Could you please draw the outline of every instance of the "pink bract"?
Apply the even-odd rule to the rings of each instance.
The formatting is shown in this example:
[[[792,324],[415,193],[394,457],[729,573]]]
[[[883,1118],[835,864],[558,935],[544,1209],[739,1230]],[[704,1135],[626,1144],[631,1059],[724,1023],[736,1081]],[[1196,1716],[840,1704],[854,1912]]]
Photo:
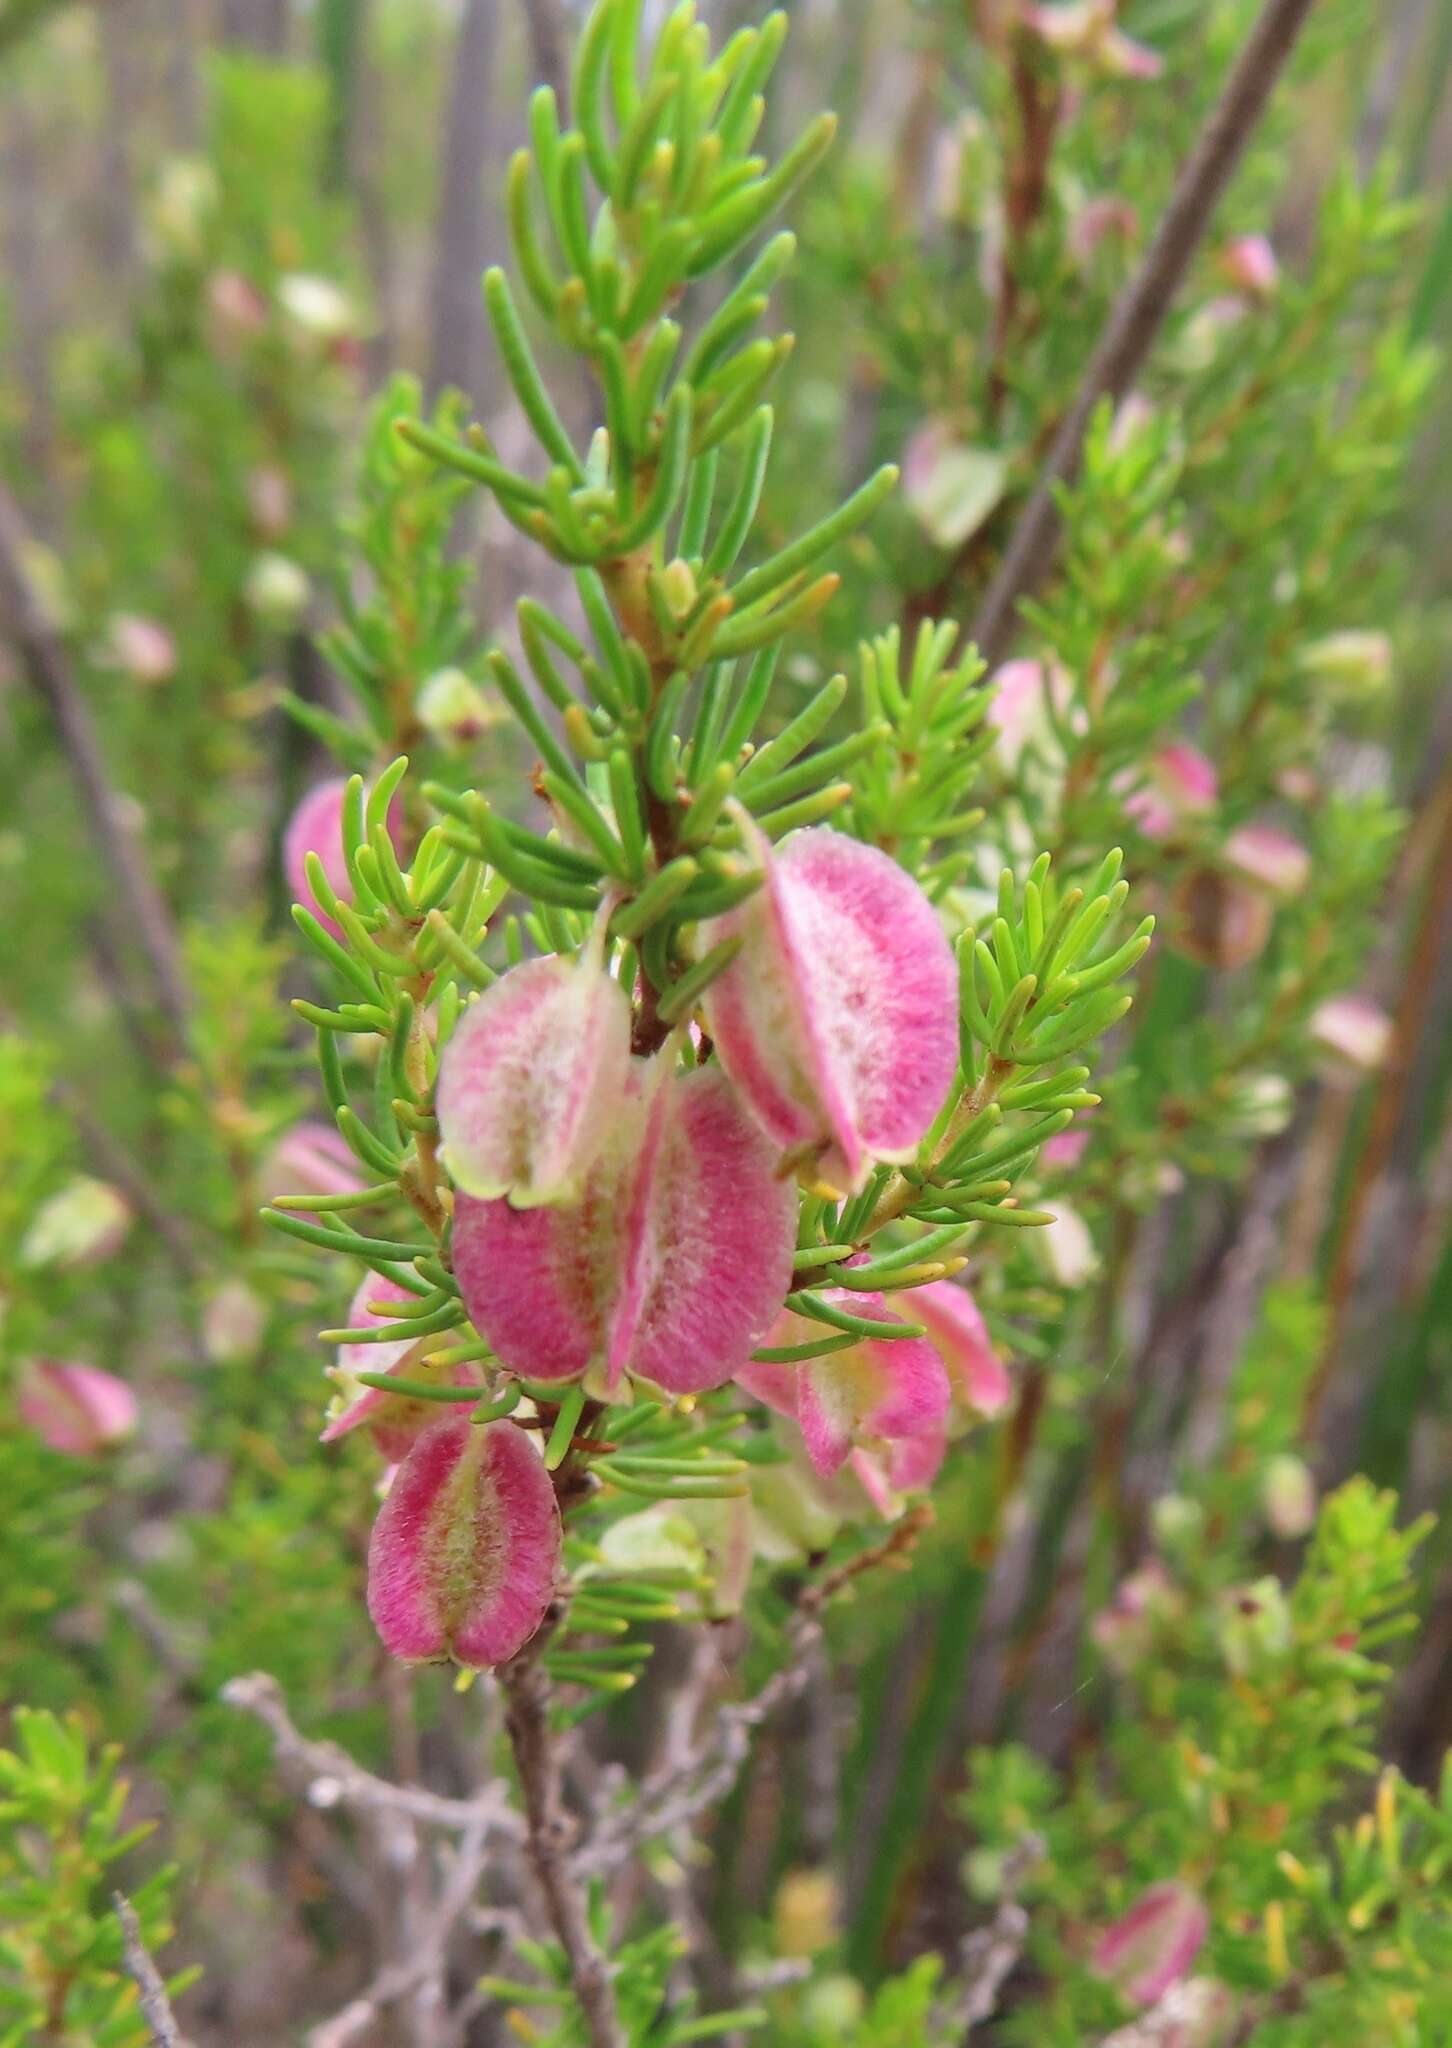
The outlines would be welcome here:
[[[870,1339],[795,1365],[745,1364],[735,1374],[740,1385],[769,1406],[796,1419],[811,1463],[821,1475],[830,1476],[841,1468],[856,1443],[940,1434],[951,1402],[948,1374],[938,1350],[925,1338]],[[870,1320],[899,1321],[879,1294],[824,1288],[823,1301]],[[768,1342],[772,1348],[822,1339],[823,1325],[786,1310],[773,1326]]]
[[[1126,798],[1125,808],[1147,838],[1158,841],[1166,839],[1188,820],[1213,810],[1218,799],[1218,775],[1214,765],[1198,748],[1178,741],[1161,749],[1150,761],[1145,781]]]
[[[453,1336],[430,1335],[419,1339],[343,1345],[339,1348],[337,1376],[350,1391],[344,1405],[321,1432],[320,1441],[329,1444],[367,1425],[380,1452],[390,1463],[402,1459],[423,1429],[440,1418],[439,1405],[372,1387],[359,1387],[350,1377],[360,1371],[434,1383],[444,1376],[428,1355],[431,1349],[446,1348]],[[398,1305],[418,1298],[392,1280],[370,1272],[357,1289],[348,1312],[348,1328],[362,1328],[391,1320],[388,1311],[381,1315],[367,1305],[375,1300]],[[478,1366],[465,1363],[452,1368],[447,1383],[463,1387],[482,1384]]]
[[[1074,1126],[1057,1133],[1045,1142],[1040,1151],[1040,1163],[1046,1170],[1065,1171],[1072,1169],[1080,1161],[1089,1142],[1091,1133],[1082,1120]]]
[[[765,881],[744,904],[703,926],[702,950],[738,938],[742,949],[706,993],[702,1008],[722,1063],[771,1141],[838,1191],[860,1189],[874,1161],[909,1159],[952,1084],[957,1062],[957,975],[953,955],[932,906],[915,881],[884,853],[822,826],[793,833],[775,850],[752,827],[751,836]]]
[[[1045,722],[1043,708],[1048,682],[1044,663],[1027,658],[1017,658],[999,666],[989,679],[992,695],[986,713],[987,722],[998,734],[997,754],[1009,770],[1015,768],[1024,749],[1038,734]]]
[[[779,1309],[790,1282],[797,1202],[791,1185],[776,1174],[774,1151],[746,1113],[728,1077],[715,1067],[682,1073],[659,1062],[634,1062],[613,1123],[576,1202],[531,1211],[459,1194],[453,1232],[454,1269],[473,1322],[506,1366],[530,1378],[572,1378],[594,1364],[614,1388],[626,1373],[651,1380],[671,1393],[695,1392],[722,1384],[746,1360]]]
[[[458,1187],[481,1200],[507,1195],[516,1208],[558,1203],[576,1196],[624,1096],[630,1061],[631,1004],[622,986],[603,971],[594,948],[577,959],[553,957],[531,961],[509,970],[472,1004],[461,1019],[441,1061],[437,1097],[444,1163]]]
[[[928,1338],[946,1364],[954,1403],[982,1416],[996,1415],[1009,1403],[1013,1385],[1003,1363],[994,1349],[984,1318],[966,1287],[945,1279],[912,1290],[908,1300],[910,1318],[925,1325]]]
[[[296,901],[310,909],[333,937],[343,936],[335,921],[326,915],[308,882],[306,856],[315,852],[321,862],[328,884],[339,901],[352,904],[352,885],[343,851],[342,820],[347,778],[335,778],[319,783],[303,795],[288,824],[283,841],[284,875]],[[398,846],[401,834],[401,811],[396,799],[389,807],[387,823],[390,836]]]
[[[1278,827],[1262,823],[1249,823],[1232,832],[1224,846],[1224,856],[1229,866],[1248,881],[1276,896],[1289,897],[1298,894],[1311,878],[1311,856],[1303,845]]]
[[[318,1121],[305,1120],[292,1127],[274,1144],[262,1173],[263,1182],[273,1194],[297,1195],[314,1194],[323,1195],[351,1193],[364,1185],[357,1158],[338,1131]]]
[[[175,673],[178,658],[175,642],[163,626],[150,618],[133,614],[121,614],[112,619],[110,631],[110,650],[116,665],[140,683],[155,684],[166,681]]]
[[[410,1662],[449,1658],[462,1665],[484,1668],[508,1660],[535,1634],[553,1598],[561,1550],[560,1518],[550,1477],[527,1435],[507,1420],[477,1427],[465,1419],[445,1418],[419,1434],[400,1466],[373,1528],[368,1557],[368,1609],[389,1653]]]
[[[848,1466],[877,1512],[889,1520],[901,1512],[905,1495],[928,1490],[939,1474],[947,1449],[946,1434],[937,1432],[927,1435],[904,1438],[880,1447],[853,1449]]]
[[[1249,234],[1232,239],[1221,253],[1222,268],[1233,284],[1254,297],[1265,298],[1274,293],[1279,282],[1279,265],[1272,246],[1267,237],[1261,234]]]
[[[1329,998],[1318,1006],[1308,1022],[1312,1040],[1346,1071],[1357,1076],[1373,1072],[1386,1063],[1395,1034],[1392,1018],[1371,999],[1354,993]]]
[[[1137,235],[1139,222],[1138,209],[1130,202],[1112,195],[1098,195],[1085,201],[1072,216],[1068,231],[1068,244],[1071,254],[1081,263],[1089,262],[1101,244],[1110,237],[1128,240]]]
[[[1171,1881],[1151,1885],[1099,1939],[1091,1955],[1091,1967],[1099,1975],[1114,1983],[1131,2001],[1142,2007],[1153,2006],[1190,1969],[1209,1932],[1209,1914],[1197,1894],[1181,1882]]]
[[[22,1420],[53,1450],[68,1456],[90,1457],[134,1434],[138,1416],[137,1399],[128,1384],[102,1369],[79,1363],[42,1360],[31,1363],[23,1372],[16,1393],[16,1408]]]

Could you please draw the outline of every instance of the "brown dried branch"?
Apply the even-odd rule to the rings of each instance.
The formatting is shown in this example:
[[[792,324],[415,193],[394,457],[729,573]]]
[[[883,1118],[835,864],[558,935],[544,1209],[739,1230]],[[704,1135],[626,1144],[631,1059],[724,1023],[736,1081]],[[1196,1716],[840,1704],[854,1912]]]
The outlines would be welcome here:
[[[1058,81],[1035,57],[1026,32],[1014,36],[1009,68],[1016,119],[1010,133],[1004,209],[1004,239],[999,261],[990,338],[986,403],[989,422],[998,421],[1008,390],[1004,369],[1019,319],[1028,244],[1047,201],[1055,136],[1062,104]]]
[[[498,1672],[506,1700],[506,1724],[519,1776],[527,1821],[526,1850],[555,1933],[564,1950],[592,2048],[624,2048],[625,2036],[621,2025],[609,1963],[592,1934],[581,1875],[570,1855],[577,1826],[564,1805],[559,1751],[549,1724],[550,1684],[541,1659],[556,1626],[548,1622],[528,1646]]]
[[[371,2035],[383,2013],[394,2010],[405,2039],[434,2048],[462,2039],[466,2020],[446,2008],[449,1950],[457,1932],[481,1926],[477,1895],[486,1865],[497,1860],[503,1844],[512,1858],[525,1832],[501,1784],[472,1799],[447,1798],[410,1785],[392,1783],[372,1775],[336,1744],[304,1738],[291,1722],[280,1688],[267,1673],[255,1673],[232,1680],[223,1688],[222,1699],[258,1717],[271,1735],[278,1764],[314,1809],[351,1811],[359,1820],[384,1905],[381,1965],[363,1990],[308,2034],[309,2048],[345,2048]],[[460,1839],[427,1883],[419,1831],[426,1827],[444,1829]],[[403,1884],[402,1872],[415,1873],[421,1882]]]
[[[490,147],[494,132],[494,102],[497,80],[498,0],[464,0],[450,68],[451,87],[443,140],[437,237],[433,265],[429,386],[433,393],[453,384],[481,399],[489,390],[484,347],[484,316],[477,282],[489,259],[490,213],[484,202]]]
[[[1185,164],[1138,272],[1110,314],[1071,408],[1055,436],[1036,487],[1019,518],[1002,561],[975,620],[971,637],[988,662],[999,660],[1011,636],[1020,599],[1033,592],[1051,564],[1059,531],[1055,489],[1074,475],[1093,413],[1103,397],[1122,397],[1138,373],[1314,3],[1310,0],[1268,0]]]

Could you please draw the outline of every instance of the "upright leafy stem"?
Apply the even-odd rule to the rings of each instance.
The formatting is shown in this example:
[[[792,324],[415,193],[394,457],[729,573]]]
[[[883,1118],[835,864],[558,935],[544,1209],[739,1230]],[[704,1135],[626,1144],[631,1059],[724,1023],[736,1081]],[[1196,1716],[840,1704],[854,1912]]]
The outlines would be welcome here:
[[[329,643],[363,714],[358,729],[291,706],[359,772],[315,794],[289,838],[299,929],[333,993],[295,1006],[317,1031],[325,1096],[360,1169],[356,1189],[279,1198],[266,1217],[293,1238],[365,1268],[349,1315],[322,1338],[341,1347],[331,1436],[365,1423],[398,1467],[370,1546],[369,1610],[395,1656],[498,1668],[524,1804],[528,1852],[560,1947],[553,1957],[595,2048],[630,2039],[605,1924],[572,1869],[559,1740],[576,1721],[635,1684],[651,1653],[641,1625],[741,1600],[739,1536],[671,1551],[626,1530],[651,1504],[743,1515],[756,1468],[783,1460],[765,1411],[792,1414],[819,1474],[836,1473],[858,1446],[884,1513],[930,1479],[947,1437],[950,1355],[987,1347],[957,1277],[984,1228],[1047,1222],[1013,1190],[1043,1141],[1093,1102],[1081,1054],[1128,1006],[1116,985],[1148,945],[1149,921],[1126,936],[1116,854],[1084,890],[1061,887],[1046,855],[979,916],[972,793],[991,740],[981,664],[950,624],[924,623],[909,649],[891,632],[861,650],[859,720],[842,730],[849,679],[832,674],[793,705],[773,701],[781,651],[838,589],[834,559],[895,487],[886,464],[808,529],[763,551],[751,545],[774,432],[767,391],[793,344],[762,329],[795,242],[763,230],[832,140],[822,115],[773,163],[753,150],[786,16],[737,32],[718,54],[685,0],[642,54],[633,0],[597,0],[580,32],[567,130],[544,87],[508,176],[508,219],[522,295],[499,267],[482,281],[487,322],[538,460],[513,469],[451,395],[425,420],[406,381],[387,394],[367,451],[357,543],[369,576]],[[472,488],[574,578],[572,616],[521,596],[515,645],[476,653],[446,532],[458,498]],[[531,339],[537,324],[593,374],[602,424],[578,447]],[[500,703],[534,760],[527,803],[499,775],[476,787],[473,748],[500,716]],[[729,264],[736,275],[692,332],[689,287]],[[916,1447],[916,1474],[872,1462],[897,1437]],[[978,1406],[1008,1398],[991,1354]]]

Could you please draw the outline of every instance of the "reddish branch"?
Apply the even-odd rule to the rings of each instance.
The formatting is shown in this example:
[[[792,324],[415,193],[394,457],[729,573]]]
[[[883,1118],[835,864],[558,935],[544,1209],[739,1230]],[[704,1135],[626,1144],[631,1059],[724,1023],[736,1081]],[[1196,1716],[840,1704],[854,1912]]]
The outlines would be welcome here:
[[[525,1851],[555,1933],[566,1954],[571,1979],[592,2048],[625,2048],[610,1962],[597,1943],[590,1925],[587,1891],[573,1859],[578,1826],[565,1804],[560,1753],[550,1721],[551,1687],[543,1659],[564,1619],[564,1606],[557,1602],[535,1637],[497,1673],[506,1704],[506,1724],[525,1809]],[[581,1449],[602,1411],[600,1403],[588,1402],[579,1418],[570,1449],[552,1477],[561,1512],[566,1511],[590,1485]]]
[[[1373,1100],[1371,1117],[1331,1251],[1327,1290],[1329,1329],[1325,1348],[1307,1395],[1304,1420],[1307,1430],[1315,1430],[1344,1341],[1353,1306],[1360,1250],[1372,1199],[1393,1156],[1406,1105],[1416,1058],[1431,1011],[1446,935],[1452,928],[1452,772],[1448,770],[1429,813],[1438,820],[1422,906],[1413,935],[1410,958],[1397,1003],[1391,1054]]]
[[[1123,397],[1138,373],[1302,29],[1316,0],[1268,0],[1183,168],[1139,270],[1112,311],[1084,375],[1074,403],[1055,436],[1035,490],[1023,510],[998,571],[974,622],[972,637],[986,661],[999,660],[1011,636],[1020,600],[1036,588],[1052,562],[1060,528],[1054,492],[1076,472],[1089,423],[1101,399]]]
[[[1015,144],[1007,169],[1005,197],[1005,227],[990,345],[987,405],[989,420],[998,419],[1007,391],[1004,363],[1019,320],[1027,245],[1045,206],[1061,97],[1057,82],[1036,59],[1027,35],[1015,36],[1011,64],[1011,78],[1017,121]]]

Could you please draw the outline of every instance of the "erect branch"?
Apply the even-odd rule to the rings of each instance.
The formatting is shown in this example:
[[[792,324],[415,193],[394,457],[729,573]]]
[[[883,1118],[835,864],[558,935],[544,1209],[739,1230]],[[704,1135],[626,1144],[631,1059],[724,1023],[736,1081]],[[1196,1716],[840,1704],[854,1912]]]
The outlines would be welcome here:
[[[113,1896],[114,1908],[122,1928],[123,1956],[126,1968],[138,1987],[140,2006],[149,2028],[154,2048],[182,2048],[182,2037],[172,2012],[164,1982],[156,1965],[146,1948],[136,1912],[128,1899],[118,1891]]]
[[[1326,1392],[1335,1371],[1353,1309],[1364,1230],[1375,1193],[1394,1156],[1399,1128],[1404,1118],[1417,1055],[1430,1021],[1435,1026],[1437,985],[1447,934],[1452,928],[1452,765],[1449,761],[1425,813],[1431,847],[1420,905],[1411,928],[1409,949],[1395,1007],[1395,1023],[1390,1056],[1374,1096],[1368,1127],[1356,1159],[1332,1243],[1326,1289],[1330,1323],[1323,1352],[1306,1394],[1302,1421],[1307,1430],[1320,1428]]]
[[[80,788],[88,824],[105,871],[128,906],[156,982],[161,1005],[180,1043],[186,1043],[188,1006],[177,931],[168,905],[156,886],[131,833],[118,795],[111,783],[86,699],[74,680],[66,651],[26,568],[29,539],[22,515],[8,491],[0,484],[0,620],[13,636],[31,681],[52,714],[69,764]]]
[[[1111,312],[1070,409],[1055,436],[1034,491],[1019,518],[1002,561],[975,619],[971,636],[986,662],[1000,660],[1011,636],[1020,599],[1034,591],[1052,561],[1058,535],[1055,489],[1074,475],[1091,418],[1102,397],[1122,398],[1137,375],[1315,1],[1267,0],[1182,171],[1138,271]]]
[[[493,105],[497,78],[498,0],[464,0],[452,57],[450,98],[444,134],[437,236],[432,283],[432,328],[428,385],[432,393],[452,384],[478,395],[486,391],[483,339],[484,316],[479,293],[479,277],[489,258],[490,217],[483,203],[486,170],[493,129]]]
[[[624,2048],[625,2039],[608,1961],[591,1932],[585,1890],[571,1859],[575,1825],[564,1804],[560,1760],[549,1721],[550,1685],[541,1659],[553,1629],[549,1621],[519,1655],[498,1669],[506,1700],[506,1725],[518,1771],[527,1819],[526,1850],[555,1932],[567,1956],[572,1987],[579,2002],[592,2048]]]

